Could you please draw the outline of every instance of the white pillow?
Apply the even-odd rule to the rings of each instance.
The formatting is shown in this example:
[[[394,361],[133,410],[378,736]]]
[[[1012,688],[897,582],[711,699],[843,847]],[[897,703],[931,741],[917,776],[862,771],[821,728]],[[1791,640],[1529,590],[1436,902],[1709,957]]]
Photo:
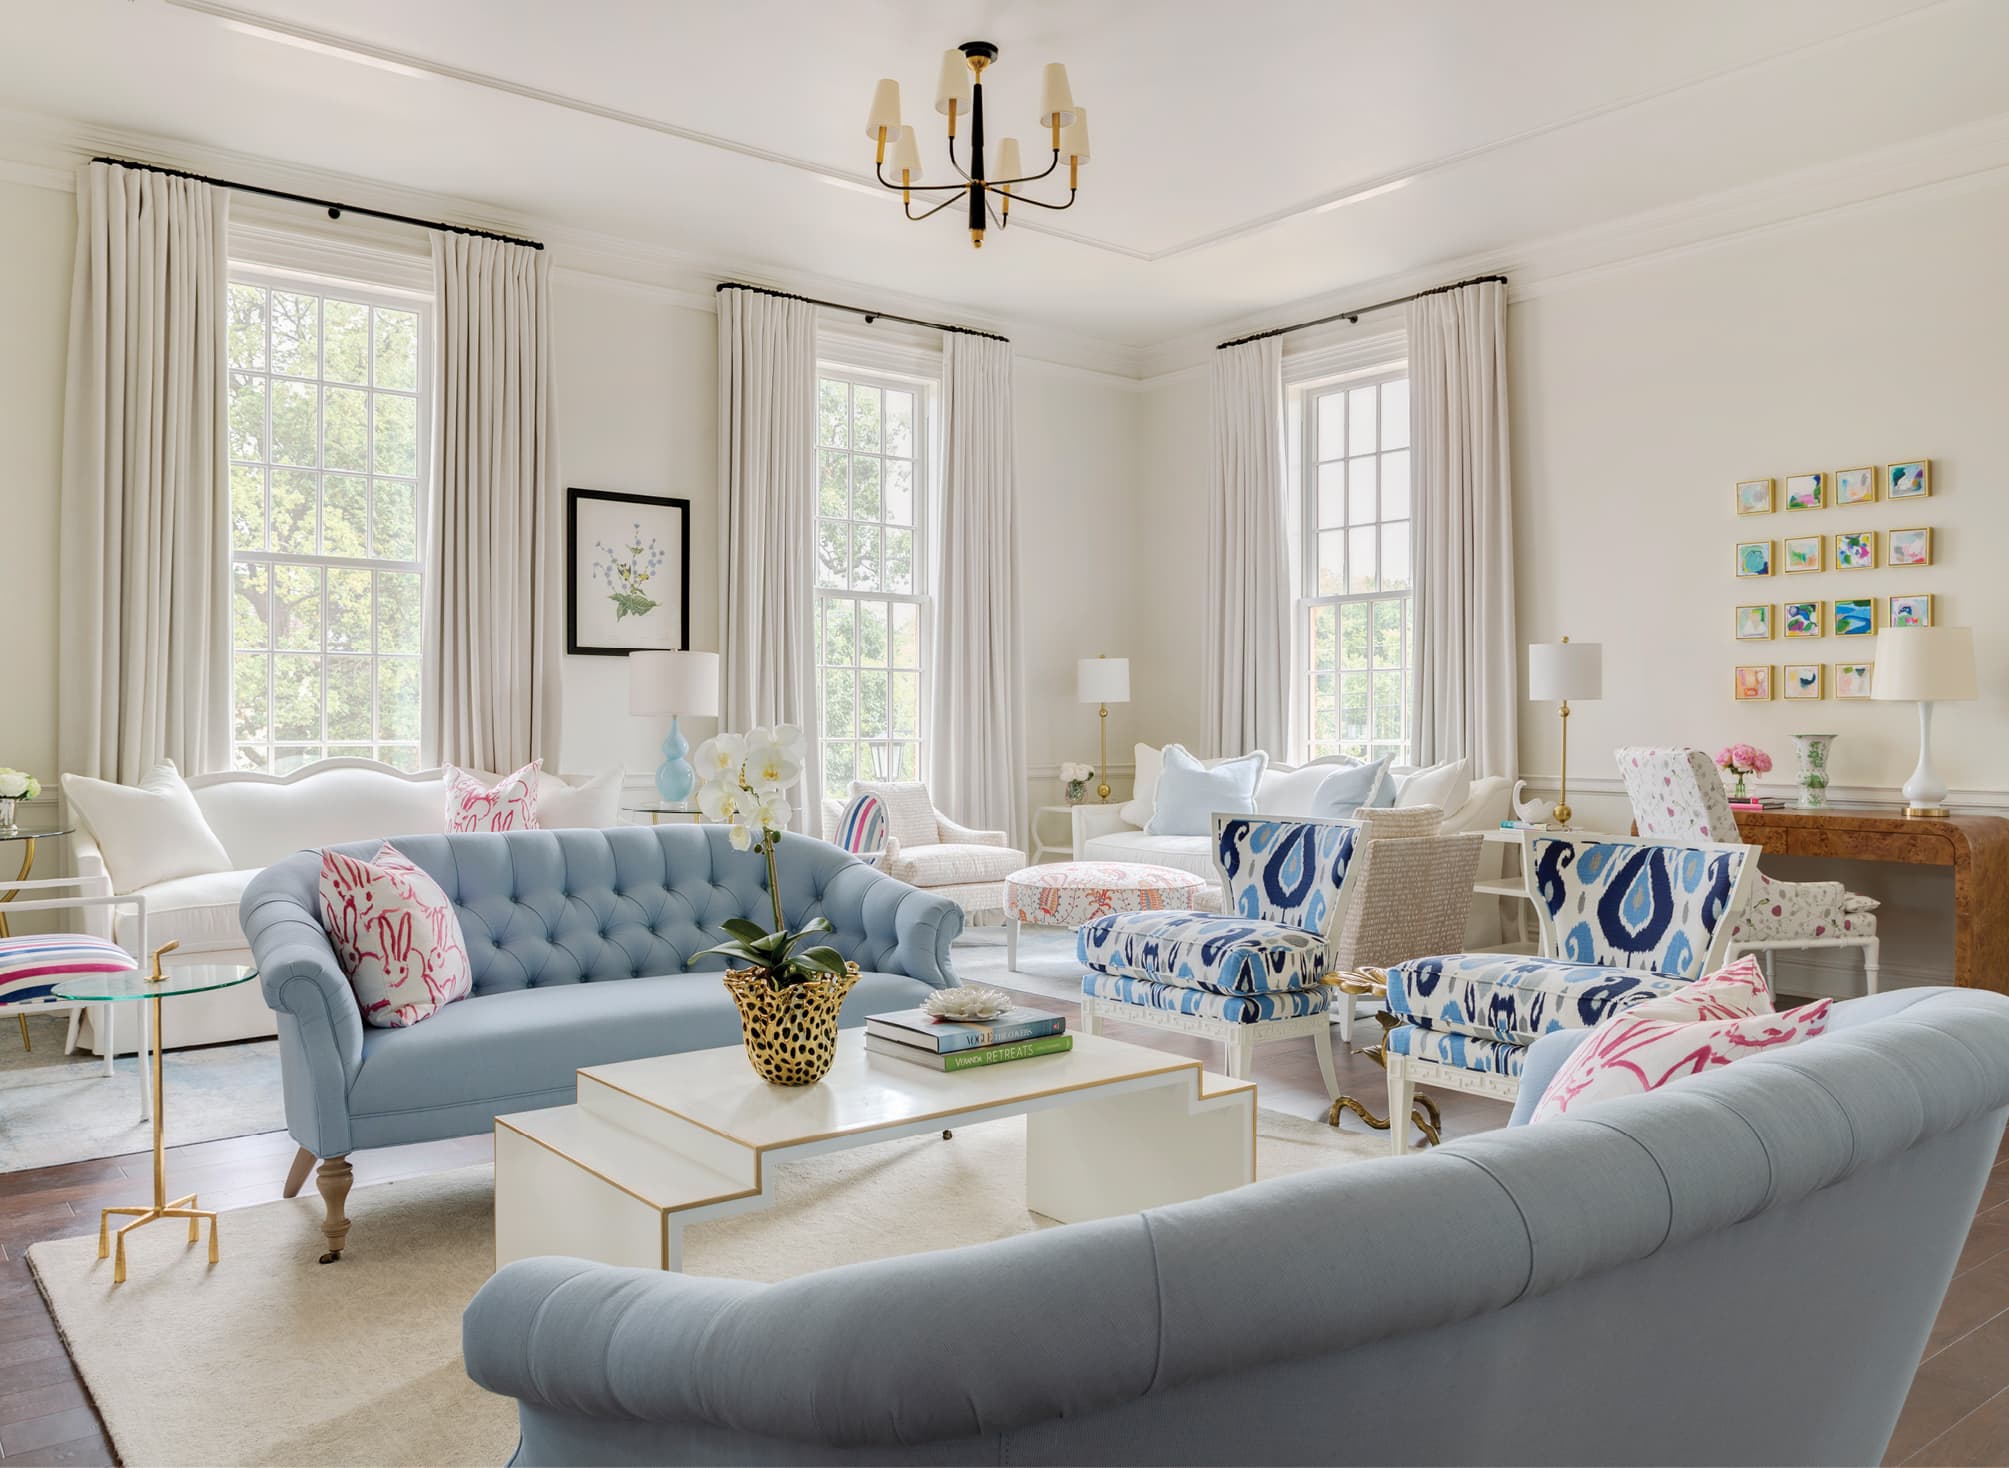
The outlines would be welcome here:
[[[584,828],[604,829],[619,825],[623,772],[616,767],[575,787],[556,776],[540,774],[538,801],[538,826],[545,829]]]
[[[234,864],[208,824],[173,762],[163,760],[135,787],[66,773],[61,780],[73,814],[89,829],[104,859],[115,891],[129,894],[169,880],[230,871]]]
[[[1148,825],[1155,806],[1155,791],[1162,767],[1162,749],[1139,743],[1134,746],[1133,797],[1119,808],[1119,817],[1128,824],[1141,829]]]
[[[1437,806],[1449,817],[1455,813],[1468,801],[1471,785],[1468,761],[1461,759],[1415,771],[1396,780],[1395,805],[1400,806]]]
[[[1319,789],[1326,781],[1343,772],[1339,766],[1313,764],[1294,770],[1266,769],[1255,792],[1255,809],[1260,814],[1271,816],[1300,817],[1311,815]]]

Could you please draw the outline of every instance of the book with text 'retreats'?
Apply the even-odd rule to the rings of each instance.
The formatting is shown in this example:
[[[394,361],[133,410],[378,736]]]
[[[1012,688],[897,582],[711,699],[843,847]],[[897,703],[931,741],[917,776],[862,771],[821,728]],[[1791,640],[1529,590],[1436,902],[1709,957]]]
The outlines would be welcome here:
[[[948,1072],[954,1072],[1071,1051],[1073,1036],[1066,1034],[1049,1035],[1023,1041],[991,1045],[969,1050],[941,1054],[869,1033],[865,1042],[870,1053]]]
[[[1056,1035],[1065,1031],[1065,1016],[1019,1006],[991,1021],[967,1022],[938,1020],[918,1008],[867,1016],[866,1033],[942,1054]]]

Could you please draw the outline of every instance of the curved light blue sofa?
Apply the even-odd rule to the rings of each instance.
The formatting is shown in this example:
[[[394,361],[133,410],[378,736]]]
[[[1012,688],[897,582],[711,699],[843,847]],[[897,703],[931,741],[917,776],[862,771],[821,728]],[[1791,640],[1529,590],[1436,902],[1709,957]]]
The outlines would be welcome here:
[[[317,1158],[331,1261],[344,1248],[350,1151],[484,1132],[495,1115],[571,1103],[580,1067],[740,1043],[738,1013],[716,974],[726,965],[714,957],[690,969],[685,960],[728,937],[719,924],[732,916],[772,923],[764,858],[733,850],[722,826],[675,826],[392,837],[397,848],[439,883],[458,915],[473,974],[473,993],[402,1030],[367,1026],[320,919],[318,850],[297,852],[262,872],[248,886],[239,909],[267,1002],[276,1012],[287,1128],[300,1146],[285,1194],[295,1194]],[[914,1006],[930,989],[955,986],[948,948],[964,924],[957,906],[890,878],[827,843],[789,834],[778,851],[784,913],[791,925],[824,915],[835,927],[827,941],[862,969],[839,1023],[859,1025],[867,1013]],[[383,843],[371,840],[332,849],[369,859]]]
[[[1560,1119],[1481,1134],[1430,1150],[1266,1181],[1210,1198],[960,1249],[851,1265],[768,1286],[544,1258],[509,1264],[484,1285],[463,1316],[463,1354],[473,1381],[519,1400],[519,1464],[950,1464],[1877,1463],[1884,1453],[1989,1173],[2009,1114],[2009,997],[1941,989],[1898,991],[1838,1005],[1826,1036]],[[1531,1047],[1529,1065],[1547,1070],[1577,1036],[1554,1035]]]

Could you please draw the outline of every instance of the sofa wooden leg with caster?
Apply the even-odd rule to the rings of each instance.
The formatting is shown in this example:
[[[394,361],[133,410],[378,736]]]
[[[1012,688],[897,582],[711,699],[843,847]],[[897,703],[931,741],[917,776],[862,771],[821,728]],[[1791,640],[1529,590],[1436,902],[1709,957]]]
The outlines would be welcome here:
[[[350,1225],[343,1208],[352,1182],[352,1167],[345,1155],[321,1161],[315,1180],[327,1208],[322,1228],[329,1248],[319,1259],[322,1264],[334,1263],[341,1257]]]

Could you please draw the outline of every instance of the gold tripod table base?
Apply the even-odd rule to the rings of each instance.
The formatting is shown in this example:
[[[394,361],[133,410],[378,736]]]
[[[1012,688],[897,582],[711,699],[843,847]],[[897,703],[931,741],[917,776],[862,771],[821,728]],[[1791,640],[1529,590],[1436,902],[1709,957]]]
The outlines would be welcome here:
[[[208,1262],[213,1265],[219,1262],[216,1212],[196,1208],[197,1196],[192,1194],[161,1206],[133,1206],[104,1208],[101,1213],[98,1259],[103,1260],[112,1250],[112,1239],[109,1233],[110,1219],[114,1216],[132,1216],[132,1221],[117,1229],[113,1284],[123,1284],[126,1278],[126,1239],[128,1234],[150,1223],[166,1219],[186,1219],[188,1223],[188,1243],[192,1245],[199,1241],[201,1220],[209,1222]]]
[[[1441,1145],[1441,1116],[1433,1100],[1419,1095],[1412,1110],[1410,1120],[1424,1137],[1427,1145]],[[1371,1128],[1385,1132],[1391,1125],[1391,1119],[1378,1117],[1361,1102],[1349,1094],[1337,1099],[1328,1111],[1327,1124],[1337,1129],[1342,1111],[1350,1111]]]

